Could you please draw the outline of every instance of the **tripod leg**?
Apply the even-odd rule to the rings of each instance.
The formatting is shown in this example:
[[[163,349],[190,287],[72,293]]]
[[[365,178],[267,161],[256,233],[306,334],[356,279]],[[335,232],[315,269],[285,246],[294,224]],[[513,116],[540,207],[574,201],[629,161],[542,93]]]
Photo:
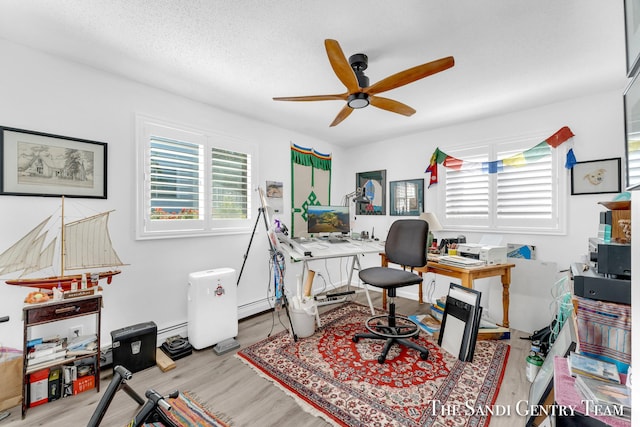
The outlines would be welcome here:
[[[252,243],[255,233],[256,229],[260,219],[260,215],[263,214],[263,208],[259,208],[258,212],[249,243],[246,251],[243,258],[243,262],[237,279],[237,285],[239,285],[240,280],[242,276],[243,271],[245,267],[246,261],[247,260]],[[266,220],[265,218],[265,222],[266,224]]]
[[[295,332],[294,328],[289,311],[287,297],[286,299],[286,295],[283,294],[283,301],[285,309],[285,311],[287,315],[294,340],[294,342],[297,342],[298,338],[296,333]]]

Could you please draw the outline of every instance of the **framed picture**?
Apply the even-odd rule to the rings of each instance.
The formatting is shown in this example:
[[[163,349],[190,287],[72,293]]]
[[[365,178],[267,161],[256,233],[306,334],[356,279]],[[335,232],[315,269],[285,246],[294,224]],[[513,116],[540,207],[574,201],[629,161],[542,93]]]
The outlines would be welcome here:
[[[625,21],[626,47],[627,76],[632,77],[636,72],[640,63],[639,59],[640,55],[640,0],[624,0]]]
[[[625,185],[627,190],[631,190],[640,187],[640,85],[637,75],[627,88],[624,93],[625,131]]]
[[[58,196],[107,199],[107,143],[98,142],[0,126],[0,195]]]
[[[424,209],[424,179],[415,179],[413,180],[391,181],[389,185],[390,197],[390,216],[418,216]]]
[[[375,171],[356,173],[356,188],[363,188],[365,194],[370,201],[369,203],[360,203],[356,204],[357,215],[386,215],[386,170]]]
[[[617,193],[621,192],[621,158],[610,158],[612,159],[595,160],[576,163],[571,170],[571,194],[574,195],[588,194]]]

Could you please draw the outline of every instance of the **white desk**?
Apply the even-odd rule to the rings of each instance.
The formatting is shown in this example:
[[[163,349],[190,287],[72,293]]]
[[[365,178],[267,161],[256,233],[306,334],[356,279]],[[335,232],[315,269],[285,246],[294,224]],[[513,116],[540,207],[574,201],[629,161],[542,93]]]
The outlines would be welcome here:
[[[321,239],[307,239],[303,241],[295,240],[292,245],[289,239],[283,239],[279,236],[282,250],[285,250],[293,261],[303,262],[302,278],[304,282],[307,273],[309,269],[309,263],[317,260],[321,260],[337,258],[351,258],[351,266],[348,277],[347,286],[350,287],[354,270],[360,270],[361,268],[358,256],[366,254],[379,253],[384,250],[384,244],[378,241],[364,240],[355,240],[347,239],[347,242],[337,243],[330,243]],[[364,289],[373,316],[375,313],[371,299],[369,295],[367,286],[365,284]],[[321,305],[344,302],[347,298],[345,297],[318,304]],[[312,254],[304,255],[309,252]]]

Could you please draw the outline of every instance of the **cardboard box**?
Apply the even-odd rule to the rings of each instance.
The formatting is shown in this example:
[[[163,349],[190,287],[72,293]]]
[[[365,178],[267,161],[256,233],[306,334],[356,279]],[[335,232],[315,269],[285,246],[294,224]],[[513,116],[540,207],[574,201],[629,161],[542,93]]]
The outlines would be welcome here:
[[[22,355],[9,360],[0,362],[0,378],[2,378],[2,387],[0,387],[0,412],[18,405],[22,404],[22,372],[23,364]]]
[[[29,376],[29,407],[34,407],[48,402],[48,387],[49,369],[45,367],[45,369],[31,373]]]
[[[73,396],[83,392],[95,388],[95,379],[93,375],[88,375],[79,378],[73,381]]]
[[[48,397],[49,401],[53,401],[59,399],[62,395],[62,368],[55,368],[50,370],[48,381]]]

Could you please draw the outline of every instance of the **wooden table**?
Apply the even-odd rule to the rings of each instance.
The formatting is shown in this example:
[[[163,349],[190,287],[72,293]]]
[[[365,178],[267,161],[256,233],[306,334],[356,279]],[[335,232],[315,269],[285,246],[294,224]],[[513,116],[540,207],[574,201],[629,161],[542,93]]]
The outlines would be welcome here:
[[[515,267],[515,264],[505,264],[489,265],[477,267],[460,267],[443,264],[433,261],[428,261],[425,266],[414,268],[414,271],[421,274],[429,272],[455,278],[460,279],[462,287],[473,288],[473,281],[477,279],[497,276],[501,276],[501,281],[503,288],[503,322],[502,326],[509,328],[509,290],[511,278],[511,268]],[[385,253],[380,253],[382,266],[387,268],[389,263]],[[422,284],[418,286],[419,292],[419,303],[423,304],[423,293]],[[386,310],[386,291],[383,291],[382,307]]]

